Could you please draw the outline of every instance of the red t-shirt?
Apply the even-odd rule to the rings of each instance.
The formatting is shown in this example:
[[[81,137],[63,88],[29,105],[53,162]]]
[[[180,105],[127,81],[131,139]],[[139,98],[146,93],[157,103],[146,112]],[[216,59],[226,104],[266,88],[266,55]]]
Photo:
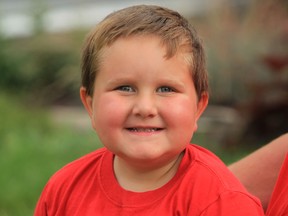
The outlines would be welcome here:
[[[254,216],[263,215],[261,204],[256,198],[248,194],[242,185],[216,156],[207,150],[195,145],[188,145],[183,158],[176,174],[168,183],[158,189],[146,192],[133,192],[125,190],[119,185],[114,175],[113,168],[113,154],[104,148],[100,149],[81,158],[69,164],[56,173],[49,181],[41,195],[35,210],[35,216],[62,216],[111,215],[124,216],[128,215],[139,216],[155,215],[160,216],[180,215],[184,216],[213,216],[217,215],[222,216]]]
[[[280,171],[271,199],[267,209],[266,215],[269,216],[287,216],[288,214],[288,154],[287,154],[284,162]]]

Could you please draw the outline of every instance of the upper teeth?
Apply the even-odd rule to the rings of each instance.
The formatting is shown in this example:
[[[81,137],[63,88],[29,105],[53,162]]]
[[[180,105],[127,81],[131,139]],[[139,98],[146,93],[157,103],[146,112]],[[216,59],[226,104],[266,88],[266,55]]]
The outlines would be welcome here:
[[[130,130],[134,132],[153,132],[157,130],[157,128],[131,128]]]

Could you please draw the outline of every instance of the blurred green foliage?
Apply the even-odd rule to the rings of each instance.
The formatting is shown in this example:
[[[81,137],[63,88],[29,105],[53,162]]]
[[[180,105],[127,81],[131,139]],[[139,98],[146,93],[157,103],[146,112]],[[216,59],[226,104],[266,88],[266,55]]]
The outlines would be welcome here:
[[[84,37],[81,32],[73,32],[69,33],[56,35],[40,34],[28,38],[12,39],[0,39],[0,69],[1,73],[0,88],[2,90],[21,95],[32,102],[38,104],[64,103],[68,101],[73,103],[78,96],[78,91],[80,84],[80,57],[82,41]]]
[[[22,105],[17,101],[6,95],[0,94],[0,111],[1,115],[0,134],[0,168],[1,172],[0,179],[0,216],[24,216],[32,215],[37,200],[45,184],[53,173],[69,162],[79,157],[100,147],[100,143],[92,130],[78,130],[67,127],[63,127],[57,126],[50,122],[48,113],[45,111]]]

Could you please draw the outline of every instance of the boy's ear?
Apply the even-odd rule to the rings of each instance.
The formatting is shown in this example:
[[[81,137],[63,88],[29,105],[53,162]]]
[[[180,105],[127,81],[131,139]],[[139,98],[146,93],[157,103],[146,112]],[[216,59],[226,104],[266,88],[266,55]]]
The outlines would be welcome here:
[[[93,101],[91,96],[88,95],[87,92],[86,88],[82,86],[80,89],[80,97],[82,102],[90,117],[91,118],[93,114],[93,108],[92,101]]]
[[[203,92],[205,93],[202,93],[201,97],[198,102],[197,108],[196,119],[194,131],[196,131],[198,128],[197,122],[198,120],[205,110],[208,104],[209,96],[207,92]]]

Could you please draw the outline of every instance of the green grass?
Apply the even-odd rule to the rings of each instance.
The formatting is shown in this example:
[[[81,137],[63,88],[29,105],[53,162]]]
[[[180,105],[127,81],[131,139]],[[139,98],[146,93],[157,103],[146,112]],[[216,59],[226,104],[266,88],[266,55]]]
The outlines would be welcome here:
[[[32,215],[37,201],[44,186],[51,175],[57,170],[69,162],[83,155],[96,149],[101,146],[95,133],[91,130],[77,130],[72,128],[55,125],[49,121],[49,116],[45,111],[25,106],[16,100],[2,94],[0,94],[0,117],[1,121],[0,128],[0,168],[1,172],[0,179],[0,216],[25,216]],[[206,147],[212,150],[227,163],[231,162],[243,156],[246,152],[240,151],[228,152],[214,145],[209,145],[212,141],[202,134],[196,134],[193,141]]]
[[[49,122],[49,116],[45,112],[29,108],[22,105],[6,96],[0,95],[0,113],[1,117],[0,132],[0,168],[1,172],[0,179],[0,216],[24,216],[32,215],[37,200],[46,182],[53,173],[67,163],[85,154],[94,150],[100,146],[97,136],[92,131],[77,131],[70,128],[65,128],[56,126]]]

